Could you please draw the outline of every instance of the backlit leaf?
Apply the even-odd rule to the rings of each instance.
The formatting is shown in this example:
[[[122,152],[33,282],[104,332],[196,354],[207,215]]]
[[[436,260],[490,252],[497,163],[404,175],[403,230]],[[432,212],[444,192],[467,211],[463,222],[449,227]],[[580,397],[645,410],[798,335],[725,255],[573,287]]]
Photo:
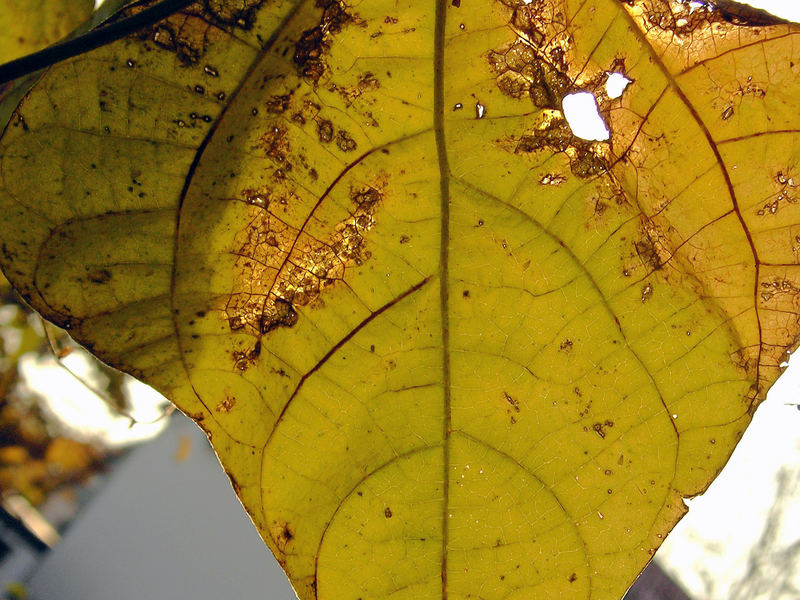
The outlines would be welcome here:
[[[619,598],[686,509],[682,498],[702,492],[725,463],[799,335],[800,241],[797,27],[731,2],[581,0],[392,2],[214,0],[200,3],[141,33],[52,69],[23,101],[1,140],[2,268],[32,305],[108,362],[154,385],[205,428],[241,500],[302,599]],[[611,139],[592,142],[574,136],[561,111],[563,98],[575,92],[593,93]],[[615,72],[631,81],[619,98],[608,98],[604,82]]]
[[[29,54],[60,40],[89,18],[94,8],[94,0],[0,0],[0,62],[7,62],[25,54]]]

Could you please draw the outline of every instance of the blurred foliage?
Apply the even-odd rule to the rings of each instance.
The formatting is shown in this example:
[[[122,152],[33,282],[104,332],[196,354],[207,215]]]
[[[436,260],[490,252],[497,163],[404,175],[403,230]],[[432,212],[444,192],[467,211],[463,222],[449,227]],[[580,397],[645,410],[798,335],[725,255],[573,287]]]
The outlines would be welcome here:
[[[28,598],[27,587],[23,584],[19,582],[14,582],[6,585],[6,593],[9,600],[25,600]]]
[[[60,331],[46,333],[38,317],[19,299],[4,277],[0,281],[0,368],[0,498],[18,492],[35,506],[44,502],[50,493],[81,484],[103,468],[108,452],[94,444],[73,438],[65,432],[54,417],[41,408],[41,398],[22,383],[19,367],[20,360],[25,354],[34,353],[40,357],[53,353],[54,346],[60,358],[69,353],[71,346],[65,333]],[[109,384],[104,391],[118,409],[125,410],[125,400],[121,387],[122,375],[116,372],[107,373]]]

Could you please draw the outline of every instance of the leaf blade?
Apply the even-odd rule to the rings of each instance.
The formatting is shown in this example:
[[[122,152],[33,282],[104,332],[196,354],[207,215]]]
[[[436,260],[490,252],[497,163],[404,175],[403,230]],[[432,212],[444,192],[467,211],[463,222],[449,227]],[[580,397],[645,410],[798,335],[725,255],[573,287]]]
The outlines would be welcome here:
[[[6,222],[25,225],[8,235],[3,264],[10,277],[47,316],[69,326],[101,356],[159,386],[206,429],[245,507],[303,598],[354,597],[527,597],[533,595],[602,598],[619,597],[685,510],[682,497],[700,493],[721,468],[798,336],[792,279],[797,253],[785,235],[799,219],[793,208],[792,67],[761,65],[766,45],[789,57],[794,26],[753,27],[670,2],[546,2],[531,5],[510,0],[466,8],[439,2],[436,15],[429,7],[257,2],[193,7],[152,30],[53,71],[24,104],[2,140],[3,173],[25,173],[31,164],[47,166],[35,180],[4,178]],[[559,110],[565,93],[592,91],[613,136],[609,144],[574,137]],[[71,68],[84,77],[92,60],[109,67],[107,83],[48,113],[48,101],[74,93],[63,78]],[[748,161],[742,144],[768,137],[773,114],[786,141],[764,161]],[[778,186],[780,227],[761,208],[754,176]],[[618,101],[602,95],[603,78],[619,69],[633,82]],[[89,131],[44,143],[50,123]],[[21,199],[44,195],[68,200],[44,207]],[[353,577],[351,560],[365,564],[362,577]],[[77,158],[67,170],[59,166],[64,153]]]

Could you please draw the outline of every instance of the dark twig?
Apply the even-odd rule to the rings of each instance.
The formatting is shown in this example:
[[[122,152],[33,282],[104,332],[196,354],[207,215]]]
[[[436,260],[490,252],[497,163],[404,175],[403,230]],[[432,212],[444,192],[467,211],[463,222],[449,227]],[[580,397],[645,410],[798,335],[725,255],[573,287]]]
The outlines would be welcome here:
[[[96,29],[78,37],[61,42],[37,52],[4,64],[0,65],[0,85],[65,60],[92,50],[117,40],[137,30],[157,22],[192,4],[195,0],[165,0],[136,14],[106,26]]]

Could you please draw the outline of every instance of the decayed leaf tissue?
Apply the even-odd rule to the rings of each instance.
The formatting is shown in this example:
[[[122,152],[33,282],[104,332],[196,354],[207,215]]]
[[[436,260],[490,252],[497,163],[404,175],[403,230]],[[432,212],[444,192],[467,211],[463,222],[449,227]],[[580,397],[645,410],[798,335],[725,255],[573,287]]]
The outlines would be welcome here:
[[[206,0],[120,42],[51,68],[21,104],[0,141],[3,271],[31,304],[106,361],[156,387],[205,428],[242,502],[302,599],[619,599],[686,509],[682,499],[702,492],[721,469],[800,335],[800,226],[799,157],[800,28],[729,1],[634,0],[344,1]],[[563,112],[564,98],[577,93],[592,94],[609,139],[591,141],[575,136]],[[622,76],[628,84],[609,96],[608,79]]]

